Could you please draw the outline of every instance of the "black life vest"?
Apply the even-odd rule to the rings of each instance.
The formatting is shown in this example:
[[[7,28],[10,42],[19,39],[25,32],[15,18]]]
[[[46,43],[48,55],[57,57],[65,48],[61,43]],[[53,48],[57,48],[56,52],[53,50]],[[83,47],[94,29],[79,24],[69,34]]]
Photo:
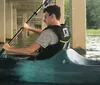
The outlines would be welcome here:
[[[47,59],[53,56],[57,53],[62,49],[63,49],[64,45],[68,42],[70,38],[70,34],[68,29],[63,25],[59,26],[55,25],[53,26],[49,26],[43,30],[51,29],[55,34],[56,34],[58,38],[58,42],[56,44],[50,45],[45,48],[42,47],[42,49],[39,54],[39,55],[36,56],[36,59],[39,60]]]

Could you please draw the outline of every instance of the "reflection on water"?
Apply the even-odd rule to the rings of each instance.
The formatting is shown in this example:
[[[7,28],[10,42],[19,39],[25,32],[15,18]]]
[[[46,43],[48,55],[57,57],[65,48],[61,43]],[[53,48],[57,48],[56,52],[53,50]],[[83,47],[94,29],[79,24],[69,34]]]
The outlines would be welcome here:
[[[28,36],[24,36],[21,34],[19,34],[17,38],[12,42],[12,45],[16,47],[25,47],[30,45],[31,44],[37,39],[38,35],[39,34],[32,33]]]
[[[99,58],[98,59],[100,58],[100,35],[87,35],[87,37],[86,44],[87,42],[86,47],[87,51],[87,55],[89,55],[89,57]]]

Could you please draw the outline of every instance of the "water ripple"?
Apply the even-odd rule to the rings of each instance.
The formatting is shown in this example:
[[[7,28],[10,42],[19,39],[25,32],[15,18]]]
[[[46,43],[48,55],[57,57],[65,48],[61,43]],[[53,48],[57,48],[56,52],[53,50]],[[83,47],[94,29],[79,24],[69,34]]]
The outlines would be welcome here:
[[[96,58],[100,58],[100,35],[87,35],[86,40],[86,48],[88,57],[91,57],[94,58],[92,57]]]

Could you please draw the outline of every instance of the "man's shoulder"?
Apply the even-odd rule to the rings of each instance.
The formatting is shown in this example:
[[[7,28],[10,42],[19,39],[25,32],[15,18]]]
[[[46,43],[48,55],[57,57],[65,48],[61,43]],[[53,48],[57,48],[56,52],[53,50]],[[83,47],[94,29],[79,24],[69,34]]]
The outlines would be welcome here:
[[[55,32],[51,29],[45,29],[42,34],[45,35],[53,36],[56,37],[57,36]]]
[[[52,29],[46,29],[42,32],[53,32]]]

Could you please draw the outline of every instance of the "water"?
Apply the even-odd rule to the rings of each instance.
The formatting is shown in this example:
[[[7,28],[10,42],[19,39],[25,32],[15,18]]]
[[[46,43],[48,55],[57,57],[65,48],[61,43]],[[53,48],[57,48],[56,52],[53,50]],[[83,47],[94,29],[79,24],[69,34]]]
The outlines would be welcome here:
[[[20,34],[17,38],[18,39],[15,39],[12,43],[13,46],[16,47],[26,47],[33,43],[38,37],[40,35],[33,33],[29,34],[31,35],[25,36],[24,36]]]
[[[96,59],[100,60],[100,35],[87,35],[86,40],[86,47],[87,53],[87,57]]]

